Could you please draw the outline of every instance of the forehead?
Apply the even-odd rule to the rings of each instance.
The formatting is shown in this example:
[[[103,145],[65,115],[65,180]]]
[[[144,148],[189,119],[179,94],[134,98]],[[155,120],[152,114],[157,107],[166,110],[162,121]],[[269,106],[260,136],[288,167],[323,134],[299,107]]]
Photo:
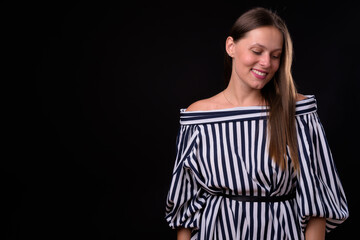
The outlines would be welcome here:
[[[239,40],[239,43],[249,45],[261,45],[270,50],[281,49],[283,45],[283,35],[280,31],[280,30],[275,27],[271,26],[267,26],[263,27],[260,27],[247,32],[243,38]]]

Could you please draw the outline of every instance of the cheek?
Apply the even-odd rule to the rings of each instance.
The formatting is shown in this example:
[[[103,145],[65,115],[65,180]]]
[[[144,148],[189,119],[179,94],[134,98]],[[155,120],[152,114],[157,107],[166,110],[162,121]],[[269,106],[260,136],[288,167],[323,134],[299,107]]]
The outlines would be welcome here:
[[[280,62],[279,61],[275,61],[271,63],[271,68],[270,72],[269,77],[272,78],[278,70],[280,65]]]
[[[250,54],[238,54],[236,58],[236,62],[241,65],[244,66],[252,67],[257,61],[258,61],[256,57]]]
[[[278,61],[274,61],[272,65],[272,69],[275,73],[279,68],[280,64],[280,61],[276,60]]]
[[[268,81],[270,81],[278,70],[280,65],[280,62],[278,61],[275,61],[271,62],[271,68],[267,77]]]

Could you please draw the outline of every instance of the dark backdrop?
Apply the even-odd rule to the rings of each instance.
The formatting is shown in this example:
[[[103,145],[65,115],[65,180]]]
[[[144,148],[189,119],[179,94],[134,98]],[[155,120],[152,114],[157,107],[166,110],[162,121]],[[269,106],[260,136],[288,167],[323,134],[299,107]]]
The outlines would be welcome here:
[[[357,112],[359,108],[358,42],[358,8],[343,1],[323,4],[307,3],[291,4],[286,1],[238,1],[233,3],[197,5],[172,2],[160,5],[137,3],[128,4],[72,3],[52,3],[2,4],[2,11],[5,17],[3,37],[8,41],[4,48],[9,54],[3,69],[12,73],[2,80],[11,87],[4,89],[3,111],[5,139],[2,173],[5,226],[5,239],[126,239],[149,239],[175,239],[175,232],[170,229],[164,219],[165,201],[175,157],[175,143],[179,122],[179,109],[186,107],[195,100],[212,96],[223,89],[223,66],[224,44],[229,28],[239,15],[252,6],[265,6],[277,11],[286,21],[294,42],[295,54],[293,73],[300,93],[315,95],[318,101],[318,110],[349,202],[350,218],[330,234],[327,239],[338,239],[356,234],[355,230],[359,225],[358,208],[359,128]]]

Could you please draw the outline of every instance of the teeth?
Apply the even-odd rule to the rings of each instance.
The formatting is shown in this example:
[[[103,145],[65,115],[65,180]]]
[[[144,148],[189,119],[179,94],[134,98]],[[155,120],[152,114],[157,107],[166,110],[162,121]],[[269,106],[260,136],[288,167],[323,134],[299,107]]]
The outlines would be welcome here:
[[[265,73],[261,72],[254,69],[252,69],[252,71],[261,76],[265,76],[267,74]]]

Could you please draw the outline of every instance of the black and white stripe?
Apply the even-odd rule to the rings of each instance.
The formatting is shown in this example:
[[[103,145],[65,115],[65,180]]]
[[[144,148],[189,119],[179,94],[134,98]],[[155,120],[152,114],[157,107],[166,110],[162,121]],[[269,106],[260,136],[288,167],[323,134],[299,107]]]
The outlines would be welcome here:
[[[296,104],[296,121],[301,169],[299,174],[294,170],[290,158],[286,169],[282,170],[268,156],[267,115],[268,109],[264,107],[242,107],[222,110],[185,112],[182,108],[180,119],[180,127],[177,142],[177,154],[166,205],[166,219],[172,228],[180,227],[193,228],[192,239],[304,239],[304,230],[310,216],[327,217],[327,232],[344,222],[348,215],[348,211],[346,199],[321,123],[316,112],[316,101],[314,96],[310,96]],[[280,202],[242,202],[231,200],[222,196],[223,193],[227,194],[257,196],[279,196],[291,193],[296,190],[296,199]]]

